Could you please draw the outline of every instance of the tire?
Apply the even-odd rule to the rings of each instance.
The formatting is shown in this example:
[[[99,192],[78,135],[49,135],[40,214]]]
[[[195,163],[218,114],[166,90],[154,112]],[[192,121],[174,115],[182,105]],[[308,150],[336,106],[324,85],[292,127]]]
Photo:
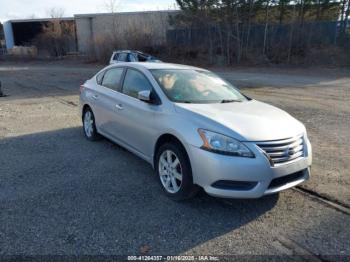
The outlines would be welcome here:
[[[162,145],[158,150],[156,156],[156,160],[155,167],[158,178],[161,186],[166,195],[170,198],[174,200],[179,201],[188,199],[192,198],[198,193],[199,187],[193,184],[193,180],[191,167],[189,159],[185,150],[181,144],[173,142],[169,142]],[[181,174],[181,180],[179,179]]]
[[[91,108],[90,109],[89,107],[84,110],[82,121],[83,121],[83,128],[84,134],[87,139],[91,141],[96,141],[100,139],[101,138],[97,131],[95,123],[95,118]]]

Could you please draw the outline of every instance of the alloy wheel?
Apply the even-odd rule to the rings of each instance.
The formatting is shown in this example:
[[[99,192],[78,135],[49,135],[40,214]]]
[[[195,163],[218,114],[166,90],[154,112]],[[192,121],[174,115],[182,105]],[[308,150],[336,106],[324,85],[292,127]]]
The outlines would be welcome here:
[[[161,155],[159,159],[159,163],[158,166],[161,182],[166,191],[173,194],[177,193],[181,188],[183,176],[182,173],[182,169],[181,164],[178,157],[177,156],[173,151],[169,150],[165,150]]]
[[[86,111],[84,115],[84,129],[86,136],[90,138],[91,136],[92,138],[93,132],[93,126],[94,122],[93,120],[92,113],[90,111]]]

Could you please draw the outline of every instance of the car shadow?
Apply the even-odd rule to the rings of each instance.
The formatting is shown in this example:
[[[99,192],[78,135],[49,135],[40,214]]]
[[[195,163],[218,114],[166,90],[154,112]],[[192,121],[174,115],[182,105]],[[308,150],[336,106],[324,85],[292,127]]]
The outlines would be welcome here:
[[[174,202],[165,196],[151,167],[142,160],[120,147],[105,139],[95,143],[85,140],[80,126],[72,128],[0,139],[0,231],[1,235],[0,250],[3,254],[137,254],[141,253],[176,255],[190,250],[211,240],[243,227],[274,208],[278,200],[278,195],[273,195],[256,200],[227,200],[211,197],[202,192],[194,199],[182,202]]]

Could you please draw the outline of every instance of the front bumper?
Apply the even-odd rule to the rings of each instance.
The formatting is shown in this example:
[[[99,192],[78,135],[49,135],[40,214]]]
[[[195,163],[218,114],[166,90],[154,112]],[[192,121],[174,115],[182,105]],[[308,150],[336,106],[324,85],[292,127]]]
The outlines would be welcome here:
[[[311,145],[306,137],[305,142],[306,149],[304,156],[293,161],[287,163],[272,167],[268,159],[262,154],[260,149],[253,143],[245,143],[254,153],[256,157],[252,158],[237,157],[221,155],[206,151],[194,146],[189,145],[188,152],[191,163],[194,183],[200,186],[209,194],[213,196],[229,198],[259,198],[266,195],[278,192],[297,185],[305,181],[310,177],[310,173],[312,161],[312,156]],[[216,187],[214,183],[218,181],[226,181],[245,182],[253,184],[253,187],[248,189],[242,188],[237,189],[221,188]],[[290,177],[293,179],[283,179]]]

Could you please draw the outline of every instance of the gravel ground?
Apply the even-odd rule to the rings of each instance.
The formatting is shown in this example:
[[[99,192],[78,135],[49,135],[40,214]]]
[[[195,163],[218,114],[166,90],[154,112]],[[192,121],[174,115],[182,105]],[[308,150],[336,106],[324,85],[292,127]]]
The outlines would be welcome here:
[[[77,107],[79,85],[98,70],[99,66],[59,62],[52,63],[0,64],[0,77],[6,97],[0,99],[0,254],[41,255],[64,254],[68,255],[111,254],[136,255],[140,254],[243,255],[293,255],[313,254],[328,260],[340,260],[333,255],[350,256],[349,216],[294,190],[290,190],[257,200],[226,200],[214,198],[202,193],[195,199],[184,203],[173,202],[163,195],[150,166],[140,159],[106,139],[94,144],[84,139]],[[349,133],[349,73],[330,70],[329,75],[306,71],[266,69],[238,69],[233,71],[216,70],[242,88],[244,92],[256,99],[266,101],[287,110],[306,124],[314,147],[313,178],[303,186],[344,204],[349,204]]]
[[[313,156],[312,179],[302,186],[350,207],[350,93],[350,70],[321,69],[289,70],[266,70],[236,70],[232,72],[220,72],[223,76],[240,86],[246,94],[255,99],[267,102],[285,110],[305,124],[313,147]]]

